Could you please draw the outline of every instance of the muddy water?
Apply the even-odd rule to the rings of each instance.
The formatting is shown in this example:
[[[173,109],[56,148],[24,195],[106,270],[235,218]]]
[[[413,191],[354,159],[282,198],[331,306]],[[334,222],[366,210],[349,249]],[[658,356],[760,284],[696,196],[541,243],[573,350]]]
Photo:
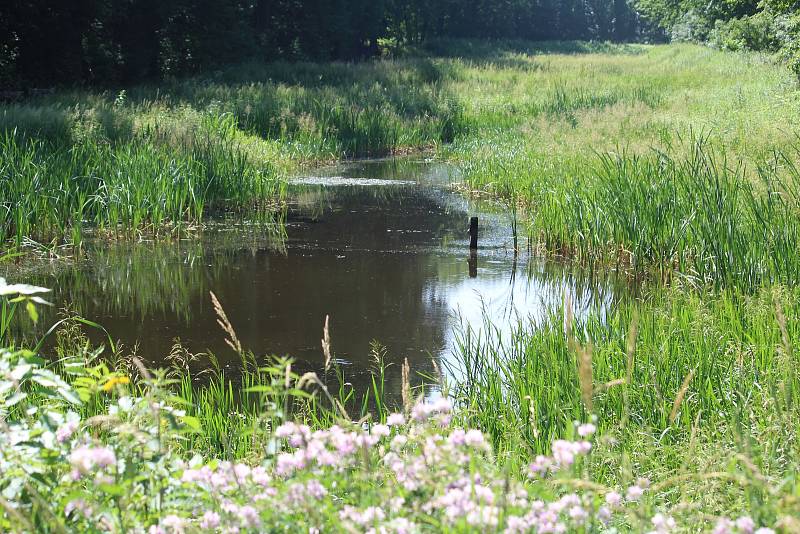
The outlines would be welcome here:
[[[407,357],[414,371],[433,372],[433,362],[446,363],[452,354],[456,326],[471,325],[478,329],[486,317],[505,331],[518,320],[538,320],[561,301],[567,289],[583,307],[610,299],[611,291],[606,285],[588,284],[556,264],[528,257],[524,252],[514,257],[510,217],[499,205],[474,203],[451,191],[452,170],[445,166],[418,160],[398,159],[355,163],[322,170],[293,180],[284,238],[269,237],[261,227],[238,224],[213,224],[200,237],[169,243],[142,242],[95,247],[76,267],[39,281],[55,288],[55,299],[105,327],[112,336],[153,364],[161,364],[177,340],[192,353],[214,353],[222,366],[235,367],[239,358],[227,347],[209,297],[210,290],[218,296],[243,345],[257,355],[292,355],[301,370],[319,370],[323,361],[320,343],[325,316],[329,316],[333,350],[348,379],[357,385],[368,378],[378,343],[387,363],[398,363]],[[470,261],[468,223],[472,214],[480,217],[480,248],[476,258]],[[399,389],[400,365],[388,367],[388,388]],[[196,368],[209,367],[209,358],[201,354],[192,365]]]

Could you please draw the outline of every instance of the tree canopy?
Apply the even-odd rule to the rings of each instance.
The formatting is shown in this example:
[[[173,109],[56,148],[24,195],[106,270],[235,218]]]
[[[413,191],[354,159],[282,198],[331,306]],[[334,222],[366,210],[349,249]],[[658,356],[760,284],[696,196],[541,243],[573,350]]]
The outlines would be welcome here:
[[[65,3],[46,0],[6,0],[0,4],[0,85],[84,83],[109,85],[192,73],[245,59],[353,60],[378,54],[382,43],[397,46],[416,44],[438,37],[546,39],[591,39],[625,41],[639,38],[645,25],[628,0],[204,0],[73,0]]]

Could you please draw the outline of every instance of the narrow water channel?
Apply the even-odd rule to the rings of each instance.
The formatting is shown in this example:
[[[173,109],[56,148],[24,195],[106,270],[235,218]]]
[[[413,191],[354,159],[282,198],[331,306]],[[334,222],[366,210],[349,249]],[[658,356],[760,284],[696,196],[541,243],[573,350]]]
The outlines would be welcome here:
[[[57,302],[104,326],[113,337],[151,363],[161,365],[177,340],[192,353],[213,352],[222,365],[234,369],[239,359],[226,345],[209,297],[209,291],[216,293],[245,348],[257,354],[292,355],[300,370],[318,370],[324,364],[320,343],[325,316],[329,316],[333,352],[354,385],[368,378],[376,342],[385,349],[386,363],[397,364],[407,357],[414,371],[431,373],[434,361],[450,359],[457,328],[469,325],[478,330],[486,317],[506,333],[518,321],[538,320],[561,303],[566,289],[582,307],[610,299],[611,288],[586,282],[558,264],[528,257],[524,249],[515,258],[510,217],[501,205],[473,202],[452,191],[453,169],[441,164],[405,158],[352,163],[322,170],[292,180],[284,239],[274,239],[255,227],[238,224],[213,224],[198,237],[169,243],[148,242],[95,245],[84,260],[39,282],[54,288]],[[479,249],[476,260],[470,261],[468,228],[470,216],[480,217]],[[388,368],[388,388],[399,389],[400,365]],[[201,356],[192,366],[208,367],[208,358]]]

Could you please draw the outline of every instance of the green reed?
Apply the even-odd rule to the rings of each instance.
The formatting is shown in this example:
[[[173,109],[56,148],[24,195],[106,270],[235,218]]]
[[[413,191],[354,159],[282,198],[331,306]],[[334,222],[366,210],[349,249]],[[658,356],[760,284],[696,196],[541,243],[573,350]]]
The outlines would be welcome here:
[[[265,199],[275,198],[281,191],[274,169],[253,167],[235,146],[199,137],[191,140],[184,150],[176,151],[150,143],[143,139],[116,146],[100,142],[86,141],[70,146],[60,146],[51,141],[33,140],[23,141],[10,131],[0,135],[0,239],[29,237],[45,239],[72,235],[77,241],[85,227],[113,232],[127,232],[141,228],[200,221],[208,211],[225,207],[248,208]]]
[[[567,309],[556,310],[540,325],[521,320],[510,335],[503,338],[489,322],[479,332],[462,328],[453,358],[449,363],[456,379],[452,394],[462,405],[466,423],[487,430],[499,447],[520,447],[515,453],[543,450],[554,437],[562,434],[574,420],[583,420],[593,412],[607,428],[629,425],[634,432],[649,432],[675,442],[685,442],[695,425],[724,434],[745,419],[756,427],[765,410],[797,417],[800,398],[800,362],[793,349],[800,337],[796,318],[800,312],[800,293],[786,290],[765,290],[749,298],[734,292],[699,294],[669,289],[640,302],[624,302],[575,321]],[[580,357],[588,357],[590,373],[581,376]],[[581,392],[588,379],[592,399],[583,398]]]
[[[611,265],[637,273],[648,272],[665,281],[676,275],[694,286],[738,287],[748,290],[772,283],[795,284],[800,278],[800,253],[795,245],[800,237],[798,190],[800,175],[790,155],[777,152],[750,171],[742,161],[729,162],[723,152],[708,145],[705,138],[697,137],[689,141],[686,150],[639,155],[626,152],[599,154],[565,176],[558,171],[549,173],[534,163],[535,157],[523,151],[504,161],[487,160],[466,166],[467,180],[491,185],[493,190],[500,194],[512,187],[527,202],[534,236],[543,251],[585,263]]]

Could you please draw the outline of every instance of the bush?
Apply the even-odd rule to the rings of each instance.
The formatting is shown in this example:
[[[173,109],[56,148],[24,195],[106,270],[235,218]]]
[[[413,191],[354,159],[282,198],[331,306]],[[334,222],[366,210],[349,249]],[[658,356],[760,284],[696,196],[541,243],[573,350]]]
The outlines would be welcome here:
[[[709,37],[709,41],[715,46],[726,50],[737,51],[750,50],[775,52],[781,45],[778,29],[780,18],[767,11],[763,11],[754,15],[737,18],[726,21],[717,20],[714,28]]]

